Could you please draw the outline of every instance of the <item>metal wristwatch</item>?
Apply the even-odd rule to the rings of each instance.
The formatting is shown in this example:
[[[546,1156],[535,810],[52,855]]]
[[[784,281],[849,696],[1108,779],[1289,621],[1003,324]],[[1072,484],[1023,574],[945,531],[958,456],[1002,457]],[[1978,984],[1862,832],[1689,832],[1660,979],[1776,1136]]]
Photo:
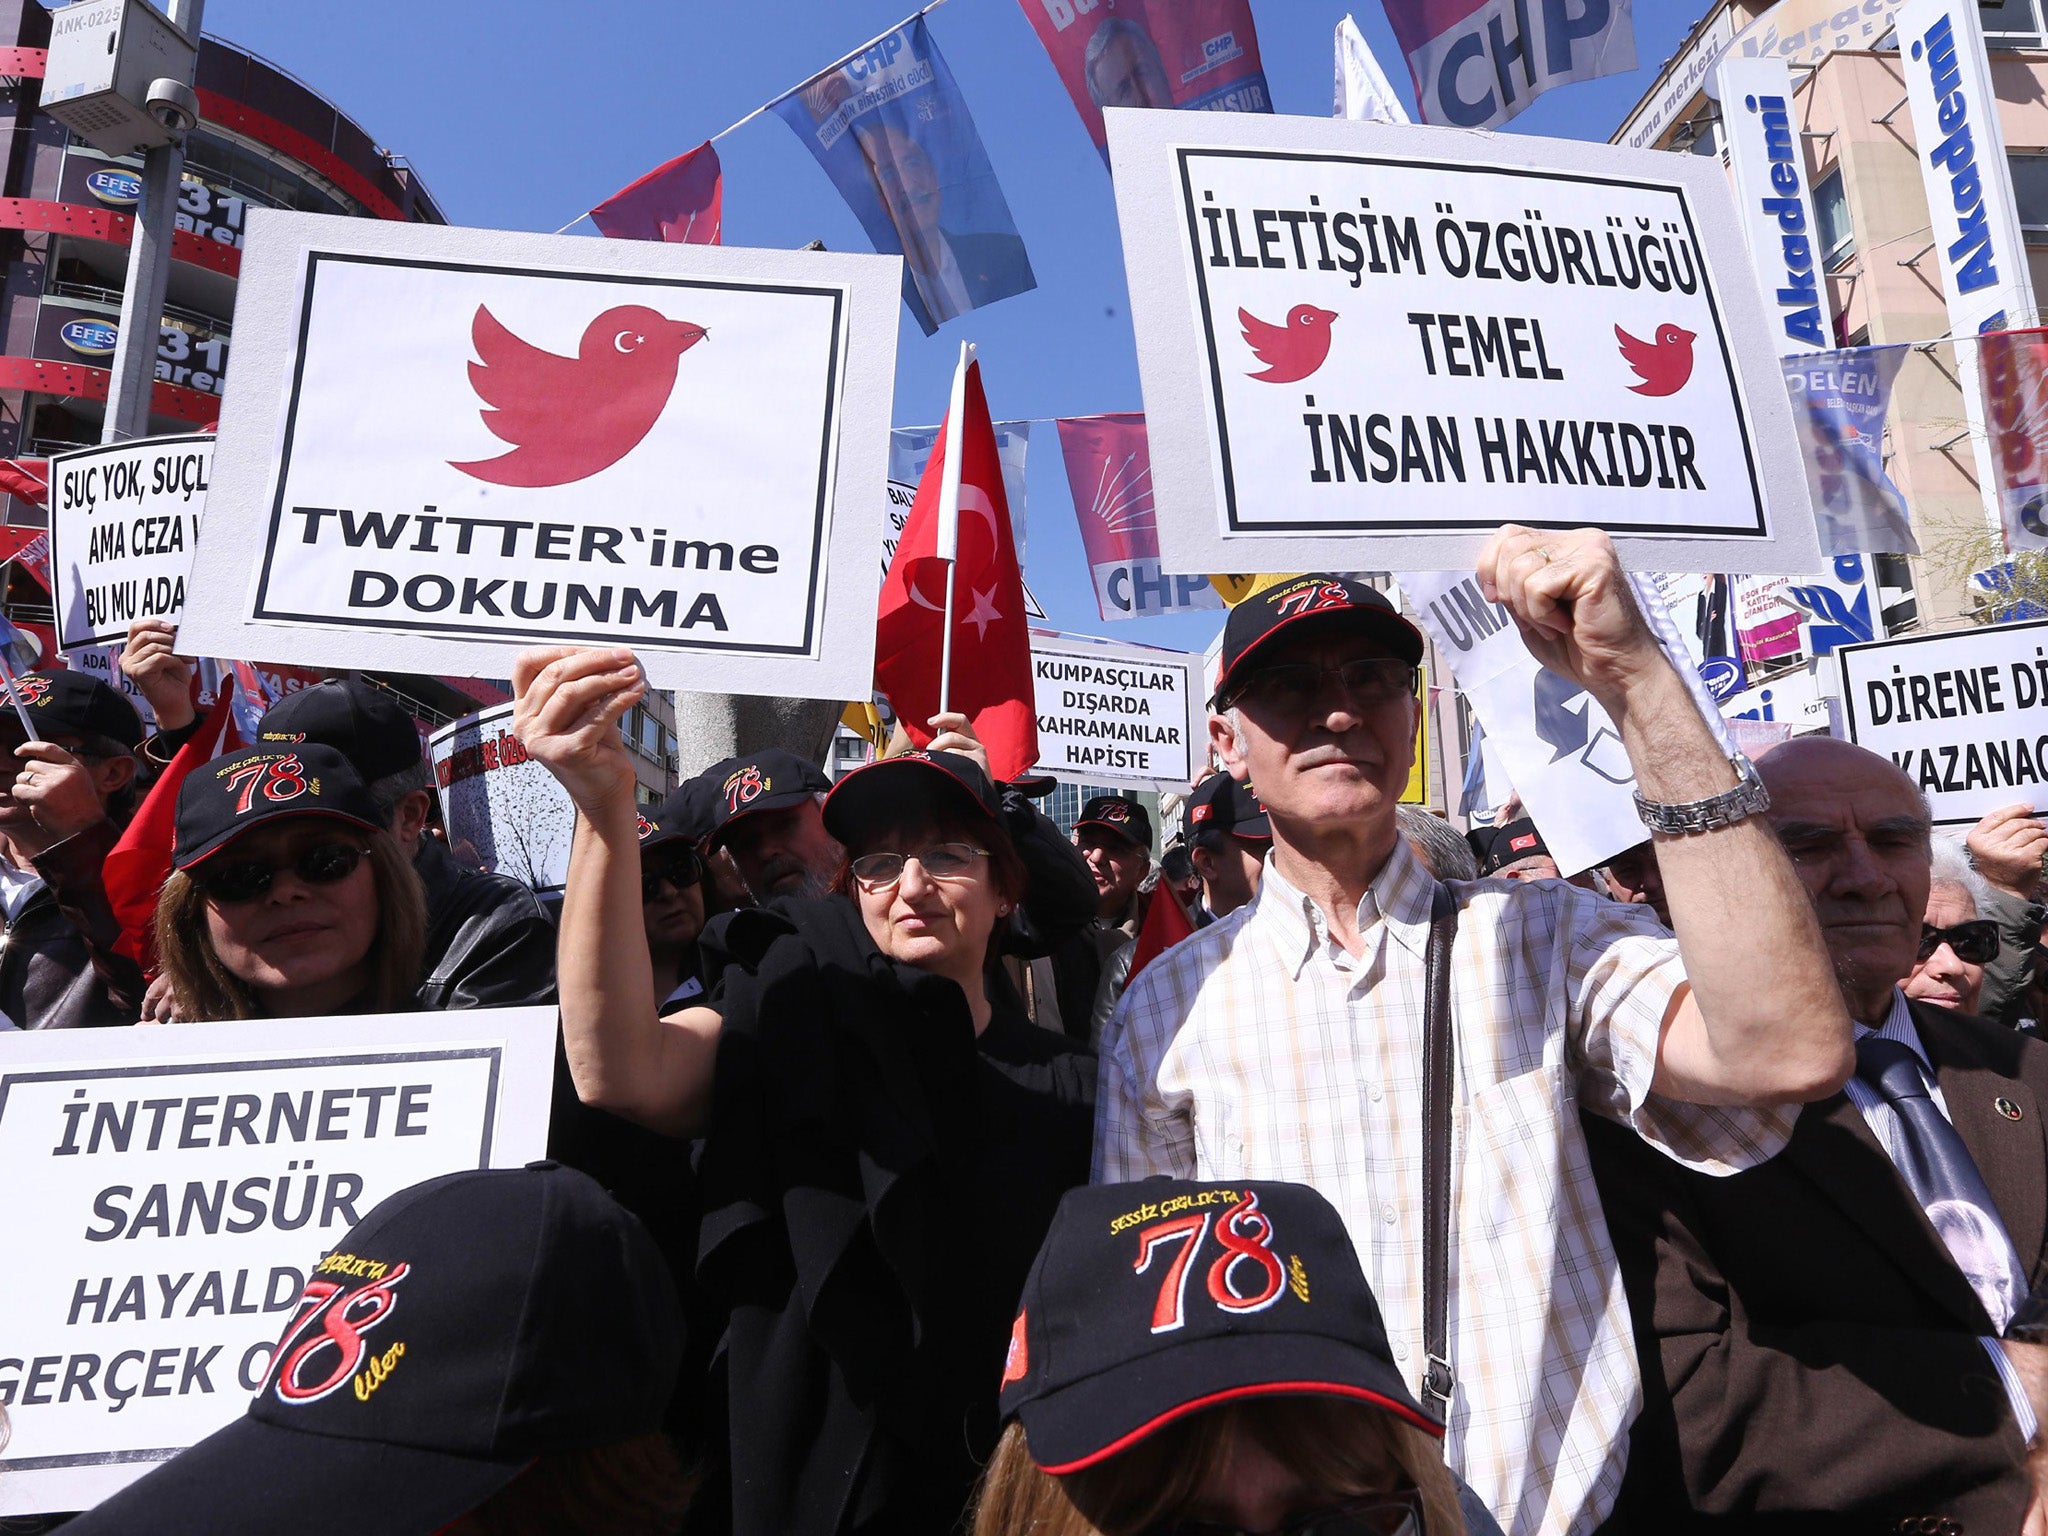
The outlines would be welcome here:
[[[1729,826],[1768,809],[1771,800],[1752,763],[1743,753],[1732,753],[1728,761],[1739,777],[1737,785],[1726,792],[1695,801],[1674,804],[1649,801],[1637,790],[1633,801],[1642,823],[1654,833],[1675,836],[1709,831]]]

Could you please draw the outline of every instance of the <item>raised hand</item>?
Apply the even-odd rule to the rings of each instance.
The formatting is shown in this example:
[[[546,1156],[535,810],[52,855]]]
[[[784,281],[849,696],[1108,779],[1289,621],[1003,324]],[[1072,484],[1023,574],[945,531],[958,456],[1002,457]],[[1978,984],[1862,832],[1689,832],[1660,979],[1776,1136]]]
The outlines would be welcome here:
[[[93,770],[76,756],[48,741],[30,740],[15,750],[22,763],[8,792],[13,801],[29,810],[37,832],[24,839],[17,828],[15,841],[35,844],[35,854],[98,823],[106,814]]]
[[[2026,803],[2015,803],[1987,813],[1969,832],[1965,844],[1979,872],[1995,887],[2028,900],[2044,877],[2043,857],[2048,855],[2048,828]]]
[[[1670,667],[1637,605],[1610,538],[1601,530],[1540,531],[1513,524],[1503,526],[1486,545],[1476,573],[1483,593],[1509,609],[1531,654],[1546,668],[1576,681],[1605,703],[1650,672]]]
[[[515,659],[512,676],[515,699],[513,730],[530,754],[553,773],[585,816],[593,816],[622,799],[628,807],[633,803],[637,777],[617,723],[646,693],[645,677],[631,649],[544,647],[526,650]]]
[[[928,750],[954,752],[970,758],[987,774],[993,777],[985,747],[975,734],[968,716],[957,712],[944,712],[930,717],[927,724],[935,733]]]
[[[191,723],[196,714],[190,694],[192,671],[189,661],[175,654],[176,626],[163,619],[145,619],[131,625],[119,656],[119,668],[136,686],[155,714],[159,730],[177,730]]]

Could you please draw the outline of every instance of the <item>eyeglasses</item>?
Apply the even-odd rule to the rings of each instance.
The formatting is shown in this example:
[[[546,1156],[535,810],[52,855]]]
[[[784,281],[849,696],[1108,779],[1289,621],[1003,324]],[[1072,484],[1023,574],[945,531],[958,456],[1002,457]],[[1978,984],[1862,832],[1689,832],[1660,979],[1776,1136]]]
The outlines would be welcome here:
[[[1393,658],[1354,658],[1331,668],[1308,663],[1285,663],[1253,669],[1222,702],[1226,708],[1248,701],[1267,712],[1292,716],[1306,715],[1317,704],[1324,678],[1335,675],[1350,699],[1367,707],[1379,707],[1399,699],[1415,697],[1419,669]]]
[[[876,892],[896,886],[900,881],[906,864],[914,857],[928,877],[940,880],[957,880],[968,876],[976,859],[988,857],[988,851],[964,842],[945,842],[933,845],[914,855],[891,852],[870,853],[853,860],[849,867],[854,878],[865,891]]]
[[[257,900],[269,892],[278,873],[287,868],[309,886],[332,884],[347,879],[359,866],[368,850],[358,845],[336,841],[307,846],[289,866],[254,860],[203,864],[192,876],[206,896],[216,903],[235,904]]]
[[[2000,953],[2001,940],[1995,920],[1976,920],[1939,929],[1923,922],[1917,960],[1923,962],[1931,958],[1939,947],[1946,943],[1960,962],[1975,965],[1987,964]]]
[[[1424,1536],[1425,1530],[1419,1492],[1380,1495],[1298,1515],[1267,1531],[1254,1533],[1224,1522],[1184,1521],[1147,1531],[1144,1536]]]
[[[664,883],[670,885],[680,892],[698,883],[702,879],[703,867],[701,861],[694,853],[686,853],[672,857],[655,867],[643,870],[641,882],[643,902],[655,901]]]

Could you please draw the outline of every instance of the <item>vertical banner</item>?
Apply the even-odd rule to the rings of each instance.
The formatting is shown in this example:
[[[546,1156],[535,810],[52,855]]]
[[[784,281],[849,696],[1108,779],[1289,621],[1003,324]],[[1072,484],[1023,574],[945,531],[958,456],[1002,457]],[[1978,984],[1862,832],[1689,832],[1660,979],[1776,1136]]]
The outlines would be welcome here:
[[[971,114],[921,16],[785,96],[772,107],[813,154],[860,221],[877,252],[904,256],[903,298],[925,333],[975,308],[1036,287],[1031,265]]]
[[[1421,122],[1455,128],[1493,128],[1520,113],[1539,95],[1558,86],[1636,68],[1630,0],[1584,0],[1574,8],[1564,0],[1385,0],[1385,9],[1412,74]]]
[[[425,1179],[461,1170],[518,1166],[545,1154],[557,1014],[551,1007],[237,1022],[0,1033],[0,1214],[10,1261],[0,1267],[0,1395],[12,1431],[0,1453],[0,1515],[87,1509],[244,1413],[305,1286],[351,1228],[383,1199]],[[351,1369],[335,1383],[347,1395]]]
[[[2014,549],[2037,547],[2048,535],[2048,419],[2048,329],[1997,330],[1983,335],[1977,348],[1985,414],[1998,496],[2009,541],[2015,525],[2030,539],[2026,542],[2011,542]]]
[[[1107,158],[1103,108],[1164,108],[1271,113],[1271,99],[1260,58],[1249,0],[1019,0],[1098,150]]]
[[[1784,358],[1784,373],[1797,427],[1822,554],[1839,556],[1866,553],[1920,554],[1903,495],[1884,472],[1883,437],[1894,380],[1910,349],[1908,344],[1805,353]]]
[[[1789,67],[1777,58],[1728,58],[1719,65],[1718,76],[1731,173],[1744,230],[1784,356],[1827,348],[1832,337],[1832,318],[1815,242],[1815,215],[1793,112],[1793,89]]]
[[[913,503],[917,487],[940,435],[937,425],[892,429],[889,452],[889,511],[883,544],[882,571],[884,578]],[[1020,569],[1026,564],[1027,502],[1026,464],[1033,422],[1026,420],[993,423],[997,452],[1008,505],[1012,536]]]
[[[1161,566],[1149,454],[1142,412],[1061,419],[1056,423],[1079,527],[1101,618],[1115,620],[1224,606],[1221,596],[1206,576],[1167,575]]]
[[[2048,533],[2022,524],[2012,497],[2002,495],[1985,414],[1979,349],[1962,339],[2033,322],[2037,315],[2014,191],[1976,0],[1909,0],[1896,13],[1896,32],[1930,223],[1929,233],[1947,306],[1959,380],[1988,520],[2002,530],[2014,550],[2048,548]]]
[[[540,893],[564,889],[575,823],[574,805],[557,779],[530,756],[512,730],[513,705],[507,704],[469,715],[434,733],[427,742],[451,853],[465,866],[510,876]]]

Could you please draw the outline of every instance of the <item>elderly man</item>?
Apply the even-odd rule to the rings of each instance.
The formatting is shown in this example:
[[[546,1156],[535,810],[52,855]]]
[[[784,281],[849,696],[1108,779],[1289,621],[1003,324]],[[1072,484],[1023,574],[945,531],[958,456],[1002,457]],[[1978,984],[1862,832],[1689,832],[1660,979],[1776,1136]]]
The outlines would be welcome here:
[[[1988,914],[1990,888],[1956,844],[1937,840],[1932,847],[1929,894],[1922,924],[1917,961],[1900,986],[1907,999],[1967,1014],[1979,1014],[1987,965],[1998,958],[2001,947],[1999,924]]]
[[[1512,1534],[1589,1532],[1606,1516],[1618,1488],[1640,1387],[1614,1260],[1590,1185],[1578,1102],[1625,1123],[1674,1158],[1718,1174],[1764,1161],[1782,1145],[1797,1112],[1779,1106],[1834,1093],[1853,1066],[1849,1027],[1809,905],[1757,808],[1763,796],[1745,760],[1726,757],[1635,606],[1606,536],[1506,527],[1487,544],[1478,573],[1541,662],[1589,690],[1616,723],[1637,775],[1645,822],[1660,829],[1678,943],[1641,911],[1554,881],[1437,886],[1397,834],[1395,808],[1414,753],[1421,637],[1376,591],[1339,576],[1288,580],[1236,607],[1226,625],[1211,737],[1228,771],[1256,782],[1274,834],[1273,852],[1255,900],[1152,962],[1134,981],[1103,1040],[1096,1177],[1287,1178],[1316,1185],[1343,1212],[1412,1389],[1449,1418],[1448,1457]],[[1445,1028],[1455,1063],[1426,1072],[1426,954],[1454,915]]]
[[[1766,1165],[1720,1180],[1695,1177],[1589,1119],[1588,1138],[1638,1337],[1646,1391],[1621,1507],[1631,1529],[2015,1532],[2042,1516],[2025,1463],[2042,1405],[2048,1347],[1999,1338],[2042,1271],[2048,1219],[2048,1047],[1985,1021],[1908,998],[1901,988],[1927,944],[1930,878],[1929,812],[1915,784],[1881,756],[1822,736],[1776,746],[1759,766],[1772,800],[1769,814],[1817,913],[1857,1035],[1858,1070],[1844,1092],[1803,1110],[1787,1150]],[[1674,859],[1662,863],[1683,940],[1687,913]],[[1950,924],[1936,947],[1958,941]]]

